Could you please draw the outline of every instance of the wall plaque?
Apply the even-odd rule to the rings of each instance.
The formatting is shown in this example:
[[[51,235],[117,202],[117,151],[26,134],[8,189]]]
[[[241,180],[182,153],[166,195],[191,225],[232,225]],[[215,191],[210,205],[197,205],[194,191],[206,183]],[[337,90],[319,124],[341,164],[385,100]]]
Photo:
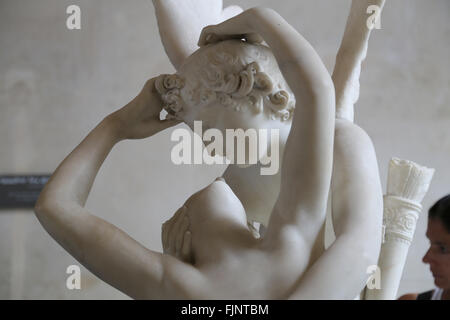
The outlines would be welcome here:
[[[45,184],[50,179],[50,174],[45,174],[43,175],[0,175],[0,209],[4,209],[27,208],[31,209],[33,208],[38,197]]]

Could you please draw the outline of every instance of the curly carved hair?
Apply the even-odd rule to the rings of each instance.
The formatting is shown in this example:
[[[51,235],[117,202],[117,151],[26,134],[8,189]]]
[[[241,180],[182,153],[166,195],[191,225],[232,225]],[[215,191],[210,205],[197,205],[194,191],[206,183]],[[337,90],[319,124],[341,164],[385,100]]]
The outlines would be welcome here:
[[[231,108],[237,112],[248,109],[257,114],[264,112],[272,119],[278,119],[284,121],[291,120],[295,106],[295,98],[280,72],[273,54],[267,46],[250,44],[237,40],[230,40],[217,43],[200,49],[187,59],[177,74],[163,75],[157,78],[155,86],[165,104],[165,109],[171,117],[182,120],[186,106],[205,107],[212,103],[218,103],[224,107]]]

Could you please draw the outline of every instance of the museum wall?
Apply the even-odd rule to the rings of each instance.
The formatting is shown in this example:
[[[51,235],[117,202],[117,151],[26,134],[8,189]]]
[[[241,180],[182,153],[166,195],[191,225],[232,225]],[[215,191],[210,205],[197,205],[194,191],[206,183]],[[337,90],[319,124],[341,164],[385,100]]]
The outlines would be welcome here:
[[[64,158],[103,117],[129,102],[141,89],[146,79],[160,74],[173,72],[160,41],[151,0],[120,1],[116,0],[38,0],[1,0],[0,5],[0,174],[20,174],[51,173]],[[365,129],[373,140],[377,152],[382,182],[385,187],[389,159],[393,156],[411,160],[437,170],[424,203],[424,211],[418,221],[415,237],[409,252],[398,294],[432,289],[433,281],[429,268],[421,260],[428,247],[426,236],[426,211],[438,198],[450,192],[450,91],[450,23],[450,0],[387,0],[381,22],[381,29],[373,32],[361,79],[361,95],[356,107],[356,122]],[[168,130],[150,139],[120,142],[113,150],[99,173],[87,204],[90,211],[118,226],[150,249],[161,250],[160,226],[192,193],[205,186],[224,171],[224,166],[188,165],[176,166],[169,160],[173,144]],[[66,267],[80,264],[64,251],[44,230],[31,210],[0,210],[0,299],[119,299],[127,297],[82,268],[81,290],[67,290],[66,285]],[[258,5],[273,7],[311,42],[331,73],[350,5],[351,0],[293,0],[285,1],[241,0],[237,3],[246,8]],[[73,3],[81,7],[81,30],[67,30],[66,25],[66,8]],[[226,5],[235,4],[227,0]]]

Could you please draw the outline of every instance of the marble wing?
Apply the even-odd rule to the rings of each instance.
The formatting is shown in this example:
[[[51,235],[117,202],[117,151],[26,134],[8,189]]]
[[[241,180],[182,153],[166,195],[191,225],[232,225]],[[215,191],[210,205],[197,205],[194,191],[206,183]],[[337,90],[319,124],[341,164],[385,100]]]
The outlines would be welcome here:
[[[358,101],[360,88],[359,81],[361,70],[361,65],[367,55],[368,43],[372,30],[378,27],[380,20],[381,12],[384,6],[385,0],[353,0],[347,21],[345,30],[338,53],[337,53],[335,66],[332,77],[335,86],[336,94],[336,117],[346,119],[353,122],[354,118],[354,104]]]

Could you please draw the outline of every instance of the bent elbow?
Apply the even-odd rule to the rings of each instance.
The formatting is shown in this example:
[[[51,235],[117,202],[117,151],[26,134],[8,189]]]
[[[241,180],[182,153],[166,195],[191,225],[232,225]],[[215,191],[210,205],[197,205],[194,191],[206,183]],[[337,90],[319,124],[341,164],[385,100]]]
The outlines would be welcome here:
[[[49,228],[49,221],[52,220],[51,217],[53,211],[51,202],[47,199],[47,197],[42,194],[41,194],[36,202],[34,206],[34,213],[37,219],[45,230],[47,230],[47,232],[50,232],[48,228]]]
[[[34,206],[34,212],[35,214],[38,218],[44,216],[44,215],[48,215],[55,211],[57,206],[56,204],[49,195],[45,193],[41,193],[39,197]]]
[[[39,197],[34,206],[34,212],[36,216],[39,216],[43,214],[48,211],[48,202],[47,197],[43,194],[41,193]]]

